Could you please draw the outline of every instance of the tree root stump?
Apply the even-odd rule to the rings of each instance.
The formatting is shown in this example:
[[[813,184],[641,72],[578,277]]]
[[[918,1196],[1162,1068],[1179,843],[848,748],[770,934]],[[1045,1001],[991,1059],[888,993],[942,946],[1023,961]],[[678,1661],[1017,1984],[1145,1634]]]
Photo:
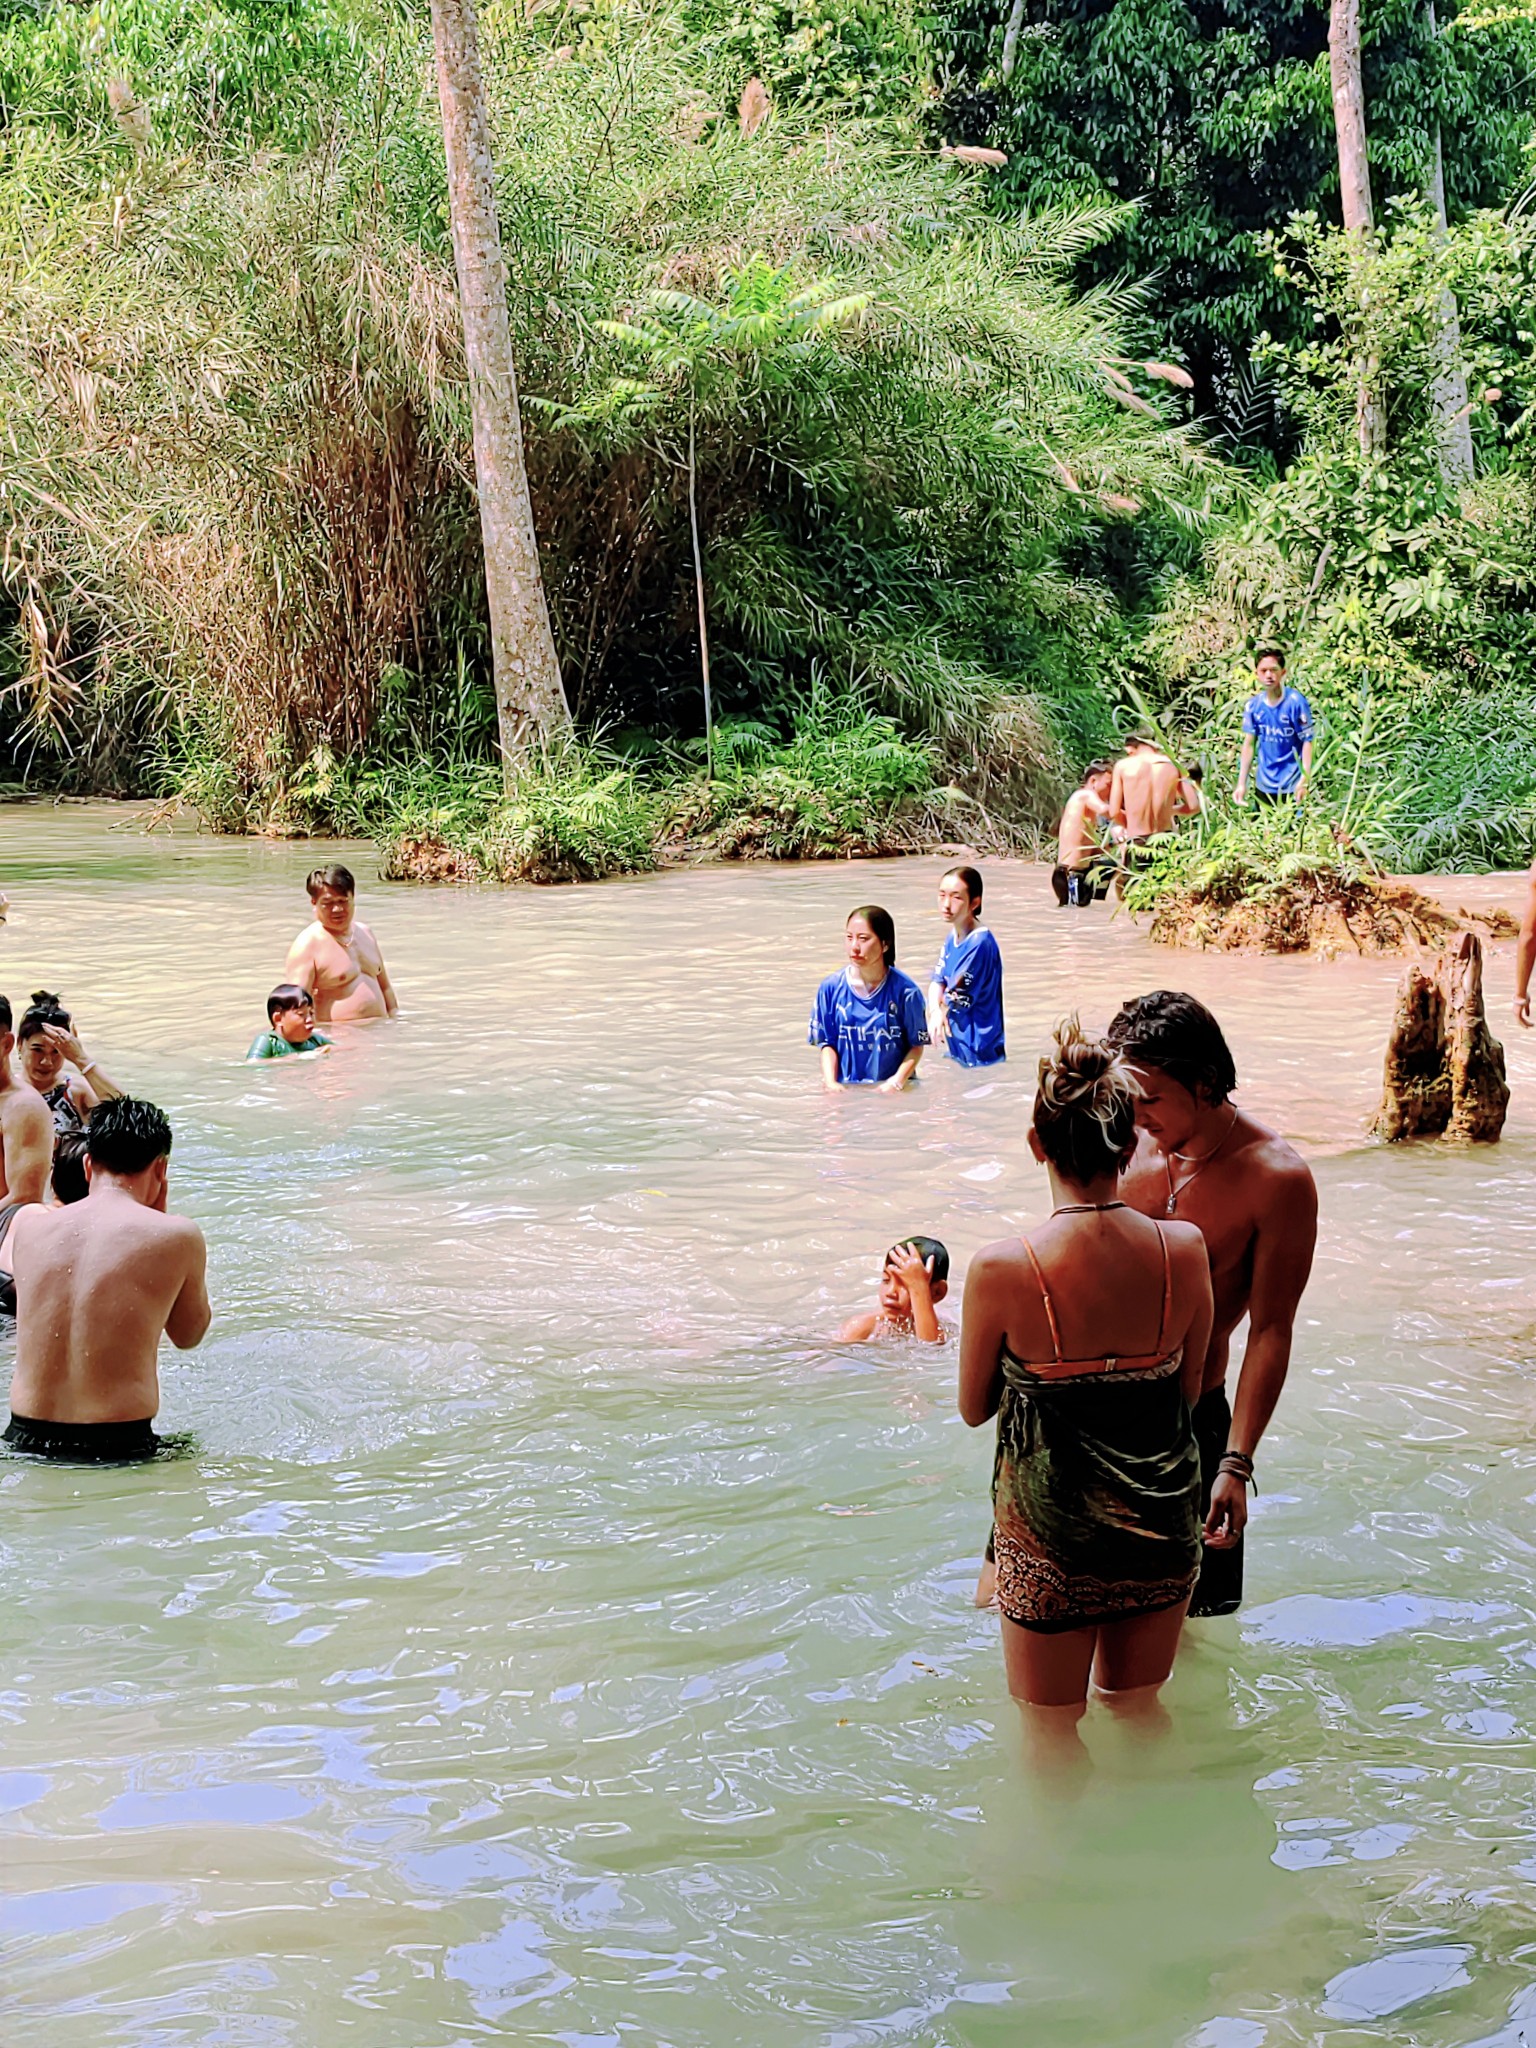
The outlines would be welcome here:
[[[1421,1136],[1441,1136],[1456,1142],[1494,1142],[1500,1137],[1510,1101],[1502,1047],[1489,1031],[1483,1003],[1481,941],[1466,931],[1442,948],[1431,969],[1417,962],[1409,966],[1402,980],[1385,1058],[1383,1099],[1369,1128],[1390,1143]]]

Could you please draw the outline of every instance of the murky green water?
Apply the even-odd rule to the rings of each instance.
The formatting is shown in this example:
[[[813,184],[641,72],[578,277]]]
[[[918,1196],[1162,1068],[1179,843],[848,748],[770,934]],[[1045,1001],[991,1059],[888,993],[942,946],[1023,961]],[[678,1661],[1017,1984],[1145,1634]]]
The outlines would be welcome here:
[[[910,1098],[819,1095],[804,1017],[852,903],[884,900],[914,970],[937,953],[933,862],[667,876],[570,893],[436,893],[364,885],[407,1015],[319,1065],[245,1071],[237,1063],[303,914],[308,849],[126,835],[109,812],[0,812],[3,989],[61,988],[111,1072],[173,1113],[176,1196],[209,1233],[217,1322],[202,1351],[167,1363],[163,1420],[201,1436],[196,1462],[130,1473],[0,1467],[0,1930],[5,2048],[445,2047],[512,2042],[1194,2048],[1536,2040],[1536,1635],[1536,1045],[1511,1046],[1517,1114],[1492,1154],[1363,1147],[1395,976],[1387,966],[1188,958],[1154,953],[1125,923],[1056,914],[1038,871],[996,869],[989,912],[1007,956],[1012,1066],[989,1082],[937,1064]],[[1149,1753],[1089,1731],[1100,1768],[1077,1804],[1042,1803],[1023,1775],[992,1621],[968,1604],[986,1520],[990,1445],[953,1416],[953,1357],[895,1349],[839,1358],[817,1339],[870,1295],[880,1250],[898,1231],[933,1230],[964,1255],[1044,1205],[1023,1141],[1033,1047],[1069,1004],[1101,1023],[1119,996],[1173,980],[1205,996],[1230,1028],[1248,1103],[1309,1148],[1323,1189],[1324,1241],[1284,1405],[1264,1449],[1245,1615],[1194,1629],[1169,1693],[1179,1732]],[[1490,975],[1502,1011],[1512,972],[1504,946]]]

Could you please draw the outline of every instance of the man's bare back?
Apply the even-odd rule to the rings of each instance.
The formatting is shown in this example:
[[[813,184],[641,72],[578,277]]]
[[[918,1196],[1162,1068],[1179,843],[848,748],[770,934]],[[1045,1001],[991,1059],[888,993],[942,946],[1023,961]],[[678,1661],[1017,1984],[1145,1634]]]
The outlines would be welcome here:
[[[1131,841],[1172,830],[1175,817],[1184,813],[1179,767],[1159,749],[1143,744],[1115,765],[1109,813]]]
[[[202,1234],[189,1219],[165,1213],[169,1128],[151,1106],[121,1098],[96,1113],[90,1136],[88,1198],[67,1207],[27,1209],[16,1221],[8,1248],[17,1292],[17,1361],[10,1392],[13,1425],[6,1440],[17,1443],[17,1425],[42,1425],[18,1447],[70,1455],[47,1441],[49,1425],[91,1429],[150,1422],[159,1409],[158,1346],[163,1333],[181,1350],[198,1344],[212,1320],[205,1284],[206,1250]],[[147,1111],[164,1134],[165,1151],[131,1171],[111,1171],[96,1157],[113,1139],[146,1149],[141,1129],[124,1139],[118,1127]]]

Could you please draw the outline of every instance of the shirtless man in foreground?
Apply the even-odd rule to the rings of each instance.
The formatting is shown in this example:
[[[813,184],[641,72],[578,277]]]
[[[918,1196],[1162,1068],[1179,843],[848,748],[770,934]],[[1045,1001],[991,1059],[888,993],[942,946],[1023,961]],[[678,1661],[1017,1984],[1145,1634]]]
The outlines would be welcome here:
[[[52,1459],[92,1463],[136,1461],[152,1457],[163,1443],[151,1427],[159,1406],[157,1355],[162,1332],[182,1351],[198,1345],[212,1320],[205,1284],[206,1250],[202,1233],[188,1219],[166,1213],[170,1125],[156,1106],[119,1096],[97,1108],[86,1135],[88,1196],[70,1207],[25,1209],[12,1227],[9,1250],[17,1297],[16,1365],[10,1391],[11,1418],[3,1440],[10,1449]]]
[[[42,1203],[53,1157],[54,1125],[50,1110],[36,1089],[13,1075],[11,1062],[15,1043],[12,1008],[8,999],[0,995],[0,1204]]]
[[[1194,1420],[1207,1502],[1206,1534],[1242,1533],[1247,1519],[1247,1478],[1288,1372],[1295,1315],[1311,1269],[1316,1239],[1317,1193],[1311,1172],[1291,1145],[1229,1101],[1237,1074],[1217,1019],[1192,996],[1162,989],[1125,1004],[1111,1022],[1107,1039],[1122,1051],[1144,1090],[1137,1112],[1139,1147],[1121,1184],[1125,1201],[1145,1215],[1193,1222],[1206,1238],[1216,1313]],[[1196,1616],[1231,1613],[1242,1600],[1241,1542],[1234,1547],[1208,1549],[1189,1612]],[[1246,1313],[1250,1327],[1232,1408],[1225,1389],[1231,1335]]]
[[[1119,827],[1131,847],[1154,835],[1170,831],[1177,817],[1198,811],[1200,803],[1187,800],[1180,769],[1153,739],[1138,735],[1126,741],[1127,757],[1115,764],[1109,802],[1111,821]]]
[[[399,1006],[371,928],[355,919],[355,879],[349,870],[338,863],[314,870],[305,883],[316,916],[289,948],[283,981],[311,991],[317,1023],[365,1020],[396,1016]]]

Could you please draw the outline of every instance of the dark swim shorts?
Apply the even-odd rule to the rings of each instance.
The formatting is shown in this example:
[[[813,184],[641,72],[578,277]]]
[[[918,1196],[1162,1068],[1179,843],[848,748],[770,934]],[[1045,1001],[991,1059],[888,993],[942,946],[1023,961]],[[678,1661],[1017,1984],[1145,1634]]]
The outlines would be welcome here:
[[[1236,1612],[1241,1603],[1244,1573],[1244,1538],[1229,1550],[1204,1549],[1200,1573],[1189,1609],[1190,1618],[1209,1618]],[[1193,1427],[1200,1454],[1202,1482],[1201,1518],[1209,1511],[1211,1489],[1227,1444],[1232,1415],[1224,1387],[1216,1387],[1204,1394],[1193,1409]]]
[[[12,1415],[1,1440],[10,1451],[54,1461],[88,1464],[142,1463],[159,1455],[184,1456],[192,1449],[192,1439],[185,1435],[160,1436],[154,1431],[151,1420],[90,1424],[72,1424]]]

